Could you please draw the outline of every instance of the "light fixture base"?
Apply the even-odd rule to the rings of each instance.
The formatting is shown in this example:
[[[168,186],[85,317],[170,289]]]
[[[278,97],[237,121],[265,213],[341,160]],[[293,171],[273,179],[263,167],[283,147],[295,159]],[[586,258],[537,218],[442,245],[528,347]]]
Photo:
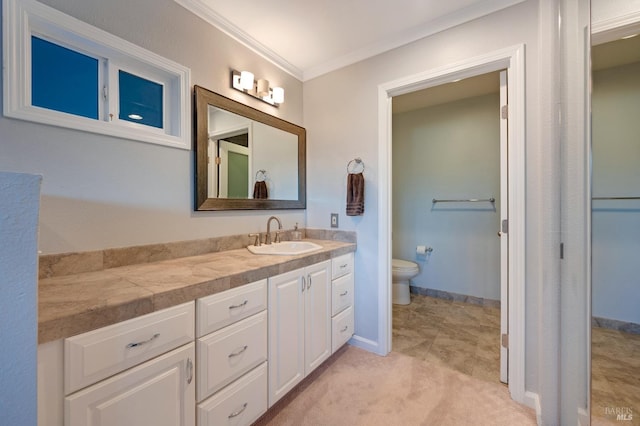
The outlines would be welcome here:
[[[258,99],[275,107],[279,107],[280,102],[276,102],[274,99],[274,88],[268,87],[266,88],[267,96],[260,96],[258,93],[258,84],[255,80],[252,89],[244,89],[240,82],[241,76],[241,72],[236,70],[232,70],[231,75],[231,87],[252,97]],[[265,80],[259,79],[258,81],[267,81]],[[265,89],[261,87],[262,91]]]

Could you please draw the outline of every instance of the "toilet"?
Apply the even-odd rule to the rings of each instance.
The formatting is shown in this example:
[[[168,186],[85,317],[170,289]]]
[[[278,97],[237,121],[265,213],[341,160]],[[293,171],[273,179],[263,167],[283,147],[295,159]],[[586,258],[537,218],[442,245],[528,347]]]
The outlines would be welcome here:
[[[410,285],[409,280],[419,274],[419,268],[417,264],[413,262],[399,259],[392,259],[392,280],[393,284],[392,289],[392,300],[394,304],[406,305],[410,303]]]

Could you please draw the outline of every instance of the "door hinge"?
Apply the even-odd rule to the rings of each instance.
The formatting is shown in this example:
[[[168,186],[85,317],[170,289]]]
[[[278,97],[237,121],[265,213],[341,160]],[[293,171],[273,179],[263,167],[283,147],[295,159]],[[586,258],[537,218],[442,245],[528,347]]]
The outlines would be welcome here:
[[[105,102],[108,98],[108,89],[106,85],[104,86],[103,87],[103,100],[105,100]]]
[[[215,159],[215,163],[216,165],[220,165],[222,161],[222,158],[220,157],[216,157]]]
[[[508,350],[509,344],[509,338],[508,334],[502,334],[501,337],[501,343],[502,347],[507,348]]]
[[[501,118],[503,119],[507,119],[508,117],[508,105],[503,105],[501,108]]]
[[[564,259],[564,243],[560,243],[560,259]]]
[[[504,219],[503,221],[502,219],[501,229],[502,233],[508,233],[508,219]]]

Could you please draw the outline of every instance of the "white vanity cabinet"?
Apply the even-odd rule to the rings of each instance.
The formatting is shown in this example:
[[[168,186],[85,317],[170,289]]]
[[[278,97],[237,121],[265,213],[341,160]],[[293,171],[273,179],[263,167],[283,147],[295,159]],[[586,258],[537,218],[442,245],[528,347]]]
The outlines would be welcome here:
[[[169,426],[195,426],[195,382],[194,303],[190,302],[69,338],[64,340],[64,410],[65,426],[124,426],[146,424]]]
[[[332,260],[332,334],[332,354],[348,341],[354,335],[354,310],[353,306],[354,298],[354,266],[353,253],[350,253],[337,257]]]
[[[259,418],[267,409],[267,279],[259,281],[203,298],[197,300],[197,402],[197,418],[199,426],[211,426],[224,424],[249,425]]]
[[[331,261],[325,261],[307,267],[269,278],[269,408],[312,371],[331,355]]]

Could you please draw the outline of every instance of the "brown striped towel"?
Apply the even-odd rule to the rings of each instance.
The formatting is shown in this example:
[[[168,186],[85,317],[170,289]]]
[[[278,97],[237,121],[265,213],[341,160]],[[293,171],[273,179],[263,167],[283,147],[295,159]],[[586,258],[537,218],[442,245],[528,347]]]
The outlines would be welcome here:
[[[347,190],[346,211],[346,215],[351,216],[356,216],[363,215],[364,211],[364,191],[365,181],[362,173],[349,173],[347,181]]]
[[[267,199],[268,197],[268,191],[267,186],[265,181],[256,181],[254,185],[253,198],[256,199]]]

